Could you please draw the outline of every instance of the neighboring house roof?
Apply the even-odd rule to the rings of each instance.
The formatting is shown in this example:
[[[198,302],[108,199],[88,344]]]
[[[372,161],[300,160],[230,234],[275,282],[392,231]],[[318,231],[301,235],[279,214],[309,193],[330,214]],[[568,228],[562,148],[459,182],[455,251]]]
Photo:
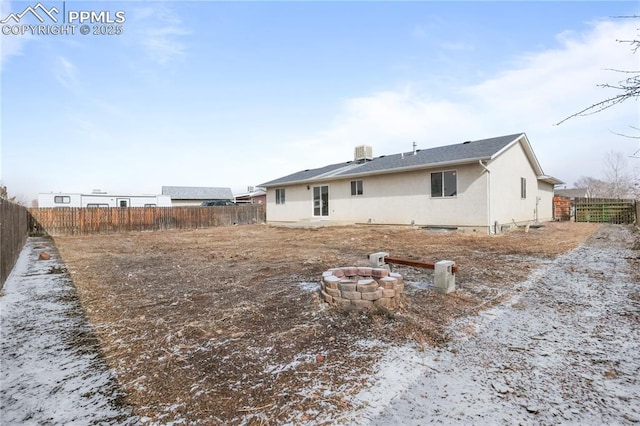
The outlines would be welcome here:
[[[172,199],[177,200],[233,200],[233,195],[230,188],[220,187],[191,187],[169,186],[162,186],[162,194],[171,196]]]
[[[587,192],[588,192],[586,188],[571,188],[567,189],[556,189],[554,192],[555,195],[570,198],[583,198],[587,197]]]
[[[258,188],[253,191],[237,194],[235,196],[236,198],[241,197],[256,197],[264,195],[266,195],[266,191],[262,188]]]
[[[473,141],[452,145],[420,150],[416,150],[415,154],[411,152],[376,157],[369,161],[363,162],[351,161],[329,165],[321,168],[305,170],[259,185],[265,187],[271,187],[286,184],[298,183],[389,173],[469,163],[492,160],[516,143],[522,143],[523,148],[538,178],[551,184],[560,184],[564,182],[544,174],[524,132],[515,134]]]

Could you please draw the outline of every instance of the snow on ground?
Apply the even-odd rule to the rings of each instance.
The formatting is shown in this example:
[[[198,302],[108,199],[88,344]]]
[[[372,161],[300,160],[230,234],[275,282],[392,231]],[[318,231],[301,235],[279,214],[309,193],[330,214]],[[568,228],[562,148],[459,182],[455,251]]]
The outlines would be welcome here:
[[[112,374],[104,362],[96,338],[89,325],[76,296],[75,289],[51,239],[30,238],[23,249],[13,270],[4,285],[0,299],[0,425],[33,424],[85,425],[90,424],[134,424],[136,420],[122,403],[122,395]],[[37,260],[42,251],[52,254],[50,260]]]
[[[510,302],[454,324],[450,329],[454,337],[448,346],[439,350],[385,344],[373,340],[359,342],[359,350],[381,348],[384,353],[369,387],[348,400],[360,410],[331,419],[327,423],[370,425],[420,425],[429,422],[451,425],[463,424],[629,424],[640,422],[640,334],[638,297],[640,290],[626,259],[638,259],[637,252],[624,248],[631,245],[632,235],[627,227],[608,226],[603,228],[584,245],[541,266],[526,282],[515,286],[517,294]],[[131,415],[131,410],[122,404],[122,393],[101,355],[100,348],[75,294],[75,289],[50,239],[29,239],[0,296],[0,424],[132,424],[145,421]],[[51,260],[37,261],[42,250],[52,254]],[[426,291],[429,283],[420,283],[414,291]]]
[[[349,417],[354,424],[387,425],[417,425],[429,422],[446,424],[629,424],[640,422],[640,328],[638,322],[638,286],[626,260],[637,255],[626,248],[633,239],[628,228],[608,226],[603,228],[584,245],[543,266],[520,288],[521,292],[511,303],[457,323],[451,329],[457,335],[449,346],[441,350],[420,351],[414,347],[390,347],[380,363],[373,385],[356,396],[352,402],[364,407]]]

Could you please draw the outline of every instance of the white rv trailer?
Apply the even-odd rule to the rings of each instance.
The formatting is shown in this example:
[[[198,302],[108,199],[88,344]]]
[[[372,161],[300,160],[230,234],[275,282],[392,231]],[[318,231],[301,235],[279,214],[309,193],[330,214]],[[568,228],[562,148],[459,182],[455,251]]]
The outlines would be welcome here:
[[[107,208],[114,207],[171,207],[171,197],[166,195],[118,195],[95,191],[91,194],[73,193],[42,193],[38,194],[38,207],[43,208],[70,207],[99,208],[103,207]]]

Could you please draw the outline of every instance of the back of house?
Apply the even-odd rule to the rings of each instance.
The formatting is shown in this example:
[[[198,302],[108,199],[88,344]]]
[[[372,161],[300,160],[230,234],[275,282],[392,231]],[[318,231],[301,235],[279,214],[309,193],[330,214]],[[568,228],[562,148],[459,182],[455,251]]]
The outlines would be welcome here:
[[[552,220],[553,187],[563,182],[544,173],[524,132],[498,137],[421,150],[414,147],[412,151],[376,157],[372,156],[372,148],[367,146],[356,147],[353,160],[298,172],[261,184],[267,191],[267,222],[272,223],[299,223],[322,222],[334,224],[370,223],[385,224],[402,224],[490,232],[499,232],[502,226],[514,223],[521,224]]]

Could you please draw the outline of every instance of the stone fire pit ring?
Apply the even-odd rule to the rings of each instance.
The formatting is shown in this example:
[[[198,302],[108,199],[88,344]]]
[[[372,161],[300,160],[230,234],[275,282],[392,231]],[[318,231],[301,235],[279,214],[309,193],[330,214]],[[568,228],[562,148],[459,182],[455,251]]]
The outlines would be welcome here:
[[[323,272],[320,288],[321,297],[327,304],[339,307],[354,307],[360,309],[387,308],[397,308],[400,301],[400,295],[404,293],[404,284],[402,275],[391,272],[385,268],[361,267],[337,267]]]

